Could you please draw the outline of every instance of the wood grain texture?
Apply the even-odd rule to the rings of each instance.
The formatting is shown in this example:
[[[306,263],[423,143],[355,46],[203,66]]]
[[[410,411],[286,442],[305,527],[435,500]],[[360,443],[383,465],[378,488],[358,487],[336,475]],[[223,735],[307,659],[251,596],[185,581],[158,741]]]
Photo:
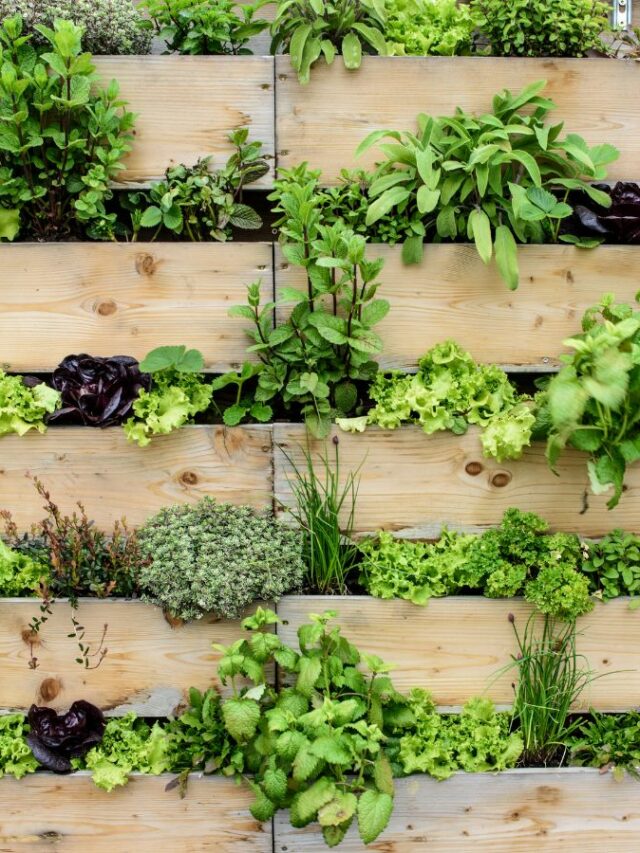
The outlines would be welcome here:
[[[473,696],[487,695],[499,705],[511,706],[515,670],[499,671],[511,663],[511,655],[517,653],[513,629],[508,619],[510,613],[515,614],[517,627],[522,630],[533,608],[521,599],[494,600],[478,596],[459,596],[434,599],[424,608],[399,600],[386,601],[362,596],[346,597],[290,596],[280,601],[277,612],[284,623],[277,630],[283,641],[295,644],[297,628],[308,620],[309,613],[329,609],[338,611],[337,621],[346,637],[364,652],[378,655],[393,666],[392,677],[397,688],[405,692],[414,686],[430,690],[439,706],[458,709]],[[640,646],[640,620],[637,613],[629,609],[629,599],[620,598],[606,604],[598,603],[593,611],[578,621],[578,647],[593,671],[606,676],[595,681],[585,690],[578,708],[585,710],[593,707],[603,711],[625,711],[636,707],[640,684],[638,653]]]
[[[420,357],[436,343],[451,338],[470,351],[477,361],[500,364],[508,368],[544,370],[556,366],[566,337],[579,332],[583,311],[600,300],[603,293],[613,289],[619,299],[632,302],[637,291],[640,248],[629,246],[602,246],[592,253],[569,246],[524,246],[519,249],[521,282],[517,291],[508,291],[494,265],[484,266],[472,245],[426,245],[421,265],[406,266],[402,261],[400,247],[372,243],[368,250],[369,258],[383,257],[385,263],[379,279],[382,285],[378,295],[389,300],[392,310],[377,328],[385,345],[378,361],[387,369],[414,369]],[[305,282],[300,269],[289,264],[278,250],[276,258],[276,291],[285,286],[301,287]],[[287,309],[279,308],[281,318]]]
[[[392,432],[370,427],[364,434],[347,434],[339,431],[341,476],[361,466],[355,528],[358,534],[382,529],[401,531],[404,536],[437,536],[444,525],[456,529],[478,531],[499,523],[505,510],[513,506],[538,513],[550,521],[554,529],[595,536],[603,535],[617,526],[640,533],[640,467],[632,466],[627,472],[625,492],[617,508],[610,512],[606,507],[607,495],[596,497],[588,492],[586,456],[573,451],[563,454],[557,477],[548,469],[542,442],[528,449],[521,460],[501,463],[483,457],[477,429],[472,429],[463,437],[444,432],[427,437],[418,427],[406,426]],[[303,426],[276,423],[274,430],[275,494],[278,501],[286,505],[291,499],[289,482],[291,472],[282,447],[299,465],[306,438]],[[310,444],[313,453],[321,452],[322,444]]]
[[[271,57],[173,56],[137,56],[95,57],[95,65],[104,84],[114,78],[119,82],[122,97],[128,101],[128,109],[137,114],[133,147],[125,162],[126,169],[117,176],[120,184],[145,184],[164,175],[166,168],[178,164],[193,165],[199,157],[212,156],[214,166],[220,166],[233,151],[226,137],[234,129],[249,126],[251,139],[264,142],[264,152],[271,156],[274,152],[274,61]],[[261,179],[257,186],[270,186],[272,179],[271,173]]]
[[[354,156],[357,146],[371,131],[385,128],[415,131],[417,114],[451,115],[456,107],[479,113],[490,110],[492,95],[505,88],[515,91],[542,78],[549,82],[544,94],[558,103],[551,119],[565,122],[565,131],[583,135],[590,144],[609,142],[621,150],[621,158],[609,167],[609,177],[613,179],[640,180],[640,99],[636,96],[640,85],[640,64],[594,59],[445,58],[365,57],[360,70],[348,72],[338,61],[331,66],[319,63],[314,69],[309,87],[300,87],[287,57],[276,57],[276,99],[278,168],[289,168],[305,160],[314,168],[322,168],[325,183],[335,183],[341,169],[357,165],[367,167],[382,156],[374,148],[356,162]]]
[[[52,615],[37,635],[30,631],[31,620],[39,614],[38,599],[0,599],[0,707],[4,710],[28,710],[32,703],[66,710],[78,698],[86,699],[112,715],[121,715],[133,710],[141,716],[168,717],[185,705],[191,685],[203,691],[209,687],[221,688],[217,675],[217,663],[221,655],[210,648],[212,643],[230,644],[243,635],[240,621],[218,620],[213,616],[181,625],[171,626],[159,608],[137,601],[87,599],[79,600],[77,617],[85,629],[85,640],[94,652],[98,650],[105,627],[104,646],[108,651],[99,667],[87,670],[74,661],[78,654],[76,641],[68,636],[73,630],[70,606],[65,601],[55,602]],[[31,655],[37,658],[37,669],[29,668]]]
[[[19,244],[0,247],[0,267],[9,286],[3,287],[0,297],[0,364],[15,372],[52,371],[69,352],[88,352],[99,357],[123,353],[141,359],[156,346],[182,342],[203,352],[207,369],[217,373],[237,368],[247,357],[246,321],[228,318],[229,307],[246,301],[246,285],[262,277],[265,301],[272,298],[272,245],[264,243],[193,244],[187,243],[133,244],[99,243]]]
[[[117,427],[102,430],[85,427],[52,427],[45,435],[5,436],[2,440],[2,455],[0,465],[0,507],[10,509],[21,529],[42,518],[42,500],[25,474],[37,475],[50,490],[54,499],[66,511],[72,510],[76,500],[82,500],[89,515],[99,527],[108,526],[123,515],[131,525],[139,524],[162,507],[175,503],[194,502],[206,495],[237,504],[245,503],[259,508],[271,506],[271,432],[269,427],[189,426],[169,435],[156,437],[145,449],[128,443],[122,429]]]
[[[439,853],[530,853],[534,850],[550,853],[630,853],[640,847],[640,817],[634,780],[628,777],[618,784],[610,774],[601,776],[596,769],[567,768],[560,770],[531,769],[510,771],[496,775],[459,773],[442,783],[423,775],[397,780],[394,810],[389,826],[375,842],[366,847],[360,841],[354,824],[340,848],[345,853],[415,853],[419,851]],[[292,829],[286,813],[280,812],[275,816],[276,853],[319,853],[326,849],[321,835],[313,824],[302,830]]]
[[[0,780],[0,849],[5,853],[41,853],[53,850],[60,853],[84,853],[89,849],[94,853],[157,853],[162,850],[178,850],[182,853],[202,853],[215,850],[221,853],[272,853],[271,823],[261,825],[252,818],[248,810],[253,796],[246,786],[236,786],[233,780],[196,774],[190,776],[186,798],[181,799],[177,790],[165,791],[165,787],[174,777],[168,774],[155,777],[134,774],[126,786],[107,793],[97,788],[86,772],[62,777],[47,773],[38,773],[18,781],[8,777]]]

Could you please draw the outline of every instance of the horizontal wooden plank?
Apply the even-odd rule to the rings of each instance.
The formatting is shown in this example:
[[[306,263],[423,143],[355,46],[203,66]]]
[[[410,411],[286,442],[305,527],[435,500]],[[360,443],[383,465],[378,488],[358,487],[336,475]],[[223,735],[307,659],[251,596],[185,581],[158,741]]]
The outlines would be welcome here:
[[[118,181],[123,184],[143,184],[163,176],[167,167],[178,164],[193,165],[199,157],[212,156],[214,165],[219,167],[233,151],[227,139],[229,132],[240,127],[249,126],[252,139],[263,141],[265,154],[274,155],[274,61],[271,57],[193,56],[135,56],[95,57],[95,65],[102,81],[107,84],[113,78],[119,82],[122,96],[128,101],[128,109],[137,114],[133,148],[126,160],[126,169],[119,174]],[[271,173],[260,180],[260,186],[270,186],[272,179]]]
[[[165,791],[165,787],[173,777],[167,774],[155,777],[134,774],[128,785],[108,793],[97,788],[87,773],[58,776],[47,773],[37,773],[18,781],[8,777],[0,779],[0,847],[4,853],[41,853],[47,849],[65,853],[83,853],[88,849],[100,853],[135,851],[146,853],[175,849],[185,853],[202,853],[213,850],[231,853],[240,850],[250,853],[272,853],[271,823],[258,824],[248,812],[253,796],[246,786],[238,786],[232,780],[219,777],[190,776],[186,798],[181,799],[177,790]]]
[[[580,320],[585,309],[597,303],[605,292],[614,290],[618,299],[633,302],[638,283],[637,278],[640,248],[630,246],[603,246],[590,253],[570,246],[522,246],[519,251],[521,285],[515,292],[507,290],[494,265],[487,266],[480,260],[474,247],[466,245],[426,245],[423,263],[413,266],[403,265],[400,248],[373,243],[367,251],[370,258],[382,257],[385,263],[380,278],[382,285],[378,295],[391,301],[391,311],[377,328],[385,346],[379,360],[383,368],[414,369],[421,355],[438,342],[451,337],[469,350],[478,361],[499,364],[509,368],[545,370],[557,365],[563,339],[580,331]],[[300,268],[290,265],[278,250],[276,262],[276,291],[285,286],[300,287],[305,282]]]
[[[132,710],[142,716],[169,716],[185,705],[190,686],[203,690],[209,687],[221,688],[217,675],[217,663],[221,655],[210,648],[212,643],[231,644],[243,634],[239,621],[217,620],[214,615],[181,625],[170,625],[159,608],[137,601],[80,599],[76,615],[85,629],[85,641],[94,653],[99,650],[103,632],[106,655],[97,668],[85,669],[74,660],[78,655],[77,642],[68,636],[73,630],[70,605],[62,600],[52,606],[52,615],[36,635],[29,628],[33,618],[39,615],[38,599],[0,599],[0,707],[4,710],[28,710],[32,703],[64,709],[80,698],[88,700],[112,715],[121,715]],[[28,666],[33,655],[37,660],[37,669]]]
[[[472,696],[486,695],[502,706],[511,706],[516,669],[501,670],[509,665],[517,649],[508,615],[512,612],[521,631],[533,608],[521,599],[494,600],[478,596],[460,596],[434,599],[424,608],[399,600],[385,601],[361,596],[347,597],[289,596],[278,604],[278,613],[284,624],[277,629],[284,641],[294,645],[297,628],[308,620],[309,613],[329,609],[338,611],[337,622],[342,626],[343,634],[364,652],[378,655],[393,666],[392,677],[397,688],[403,691],[419,686],[429,690],[438,704],[446,708],[459,708]],[[599,603],[593,611],[578,621],[578,645],[591,670],[602,676],[587,687],[577,708],[587,710],[591,707],[604,711],[624,711],[636,707],[640,684],[637,653],[640,646],[640,617],[629,608],[629,599],[621,598],[605,604]]]
[[[128,443],[122,428],[54,427],[44,435],[6,436],[2,439],[2,459],[0,463],[0,507],[10,509],[18,525],[23,529],[43,516],[41,499],[26,474],[35,475],[43,481],[63,510],[70,511],[77,500],[82,500],[90,517],[102,528],[124,515],[132,526],[139,524],[163,506],[197,500],[206,495],[237,504],[246,503],[256,507],[271,506],[271,432],[269,427],[189,426],[169,435],[156,437],[145,449]]]
[[[558,770],[535,769],[515,770],[499,774],[457,774],[443,783],[426,776],[414,776],[396,782],[396,796],[390,824],[377,841],[365,848],[359,840],[355,823],[339,849],[345,853],[361,853],[366,850],[388,853],[414,853],[420,849],[435,853],[529,853],[533,850],[545,853],[629,853],[640,846],[640,818],[637,807],[637,781],[627,776],[620,784],[609,774],[602,777],[596,769],[566,768]],[[313,824],[301,830],[290,827],[287,813],[281,812],[275,817],[276,853],[297,852],[320,853],[326,849],[317,825]]]
[[[228,318],[229,307],[246,301],[246,284],[262,278],[265,301],[272,299],[272,246],[266,243],[178,243],[138,244],[113,243],[21,244],[0,246],[0,267],[7,283],[0,295],[0,364],[15,372],[50,371],[69,353],[87,352],[102,356],[125,354],[142,359],[152,348],[169,343],[184,343],[201,350],[208,370],[218,373],[237,368],[247,357],[245,323]]]
[[[363,434],[347,434],[336,430],[340,443],[340,463],[342,476],[361,467],[355,529],[360,534],[381,529],[400,531],[406,536],[436,536],[444,525],[451,528],[478,531],[499,523],[505,510],[513,506],[538,513],[549,520],[555,529],[595,536],[603,535],[616,526],[640,533],[640,466],[632,466],[626,474],[627,488],[617,508],[610,512],[606,507],[607,496],[594,496],[588,490],[586,457],[574,451],[565,452],[559,465],[557,478],[547,466],[544,444],[538,443],[527,449],[522,459],[501,464],[483,457],[478,432],[474,428],[462,437],[445,431],[428,437],[418,427],[409,426],[393,431],[370,428]],[[302,425],[276,424],[274,430],[275,493],[277,501],[286,504],[291,500],[290,485],[291,470],[282,447],[299,465],[307,439]],[[321,442],[310,445],[314,455],[322,451]]]
[[[380,129],[415,130],[417,114],[451,115],[457,105],[467,111],[484,112],[490,109],[493,95],[505,88],[515,91],[541,78],[549,81],[544,94],[558,103],[552,121],[564,121],[566,131],[581,134],[592,144],[609,142],[621,150],[621,158],[609,167],[609,177],[613,179],[640,180],[640,100],[637,95],[640,78],[640,64],[604,59],[542,59],[447,57],[412,58],[396,57],[365,57],[359,71],[347,72],[339,61],[328,67],[323,63],[314,68],[309,86],[301,88],[287,56],[276,58],[277,89],[276,96],[278,162],[279,168],[289,168],[303,161],[322,170],[326,183],[336,183],[342,168],[370,165],[382,156],[373,149],[356,162],[353,157],[357,146],[369,132]]]

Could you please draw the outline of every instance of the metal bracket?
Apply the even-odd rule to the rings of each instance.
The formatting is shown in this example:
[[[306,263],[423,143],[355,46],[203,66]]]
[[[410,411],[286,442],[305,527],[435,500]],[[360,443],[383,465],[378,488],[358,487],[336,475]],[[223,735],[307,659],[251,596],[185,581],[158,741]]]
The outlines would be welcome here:
[[[632,4],[633,0],[613,0],[612,21],[613,28],[623,28],[627,29],[631,27],[632,21]]]

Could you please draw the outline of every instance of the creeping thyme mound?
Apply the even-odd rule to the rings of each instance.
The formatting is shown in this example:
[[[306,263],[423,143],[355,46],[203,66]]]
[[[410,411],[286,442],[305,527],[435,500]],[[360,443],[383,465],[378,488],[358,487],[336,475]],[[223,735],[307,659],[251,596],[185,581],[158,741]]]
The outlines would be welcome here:
[[[151,48],[152,33],[150,29],[141,29],[143,19],[132,0],[48,0],[0,0],[0,20],[19,14],[23,18],[24,32],[32,35],[34,44],[46,45],[45,38],[34,29],[38,24],[52,28],[54,20],[59,18],[70,20],[85,30],[82,42],[84,50],[99,55],[148,54]]]
[[[142,569],[140,581],[147,601],[157,604],[176,617],[188,621],[212,612],[224,618],[238,618],[246,606],[257,600],[275,600],[287,592],[300,589],[304,572],[301,535],[270,517],[259,513],[249,507],[217,503],[207,496],[194,506],[182,505],[165,508],[146,522],[139,532],[140,544],[150,563]]]

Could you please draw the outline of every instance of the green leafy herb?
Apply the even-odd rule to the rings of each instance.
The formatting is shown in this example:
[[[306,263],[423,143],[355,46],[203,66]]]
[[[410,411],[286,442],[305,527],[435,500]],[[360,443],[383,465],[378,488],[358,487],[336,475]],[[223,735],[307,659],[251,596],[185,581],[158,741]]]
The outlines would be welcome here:
[[[620,501],[627,466],[640,459],[640,313],[627,304],[615,304],[613,294],[606,294],[600,304],[585,313],[582,324],[583,333],[563,342],[574,351],[572,355],[560,356],[565,365],[551,380],[539,398],[542,411],[540,417],[549,423],[547,453],[550,466],[554,469],[565,447],[570,445],[589,454],[588,471],[592,491],[598,495],[614,490],[607,506],[612,509]]]
[[[385,23],[385,4],[380,0],[307,0],[278,0],[278,9],[271,28],[272,38],[271,52],[275,55],[279,50],[290,54],[292,66],[296,70],[300,83],[307,84],[310,78],[311,67],[321,56],[330,65],[337,54],[341,54],[345,68],[352,70],[360,66],[363,53],[386,55],[388,51],[384,35]]]
[[[300,532],[249,507],[218,503],[207,496],[194,505],[179,505],[165,508],[145,522],[138,533],[145,561],[141,569],[140,581],[145,593],[145,598],[180,619],[187,620],[196,619],[212,612],[223,618],[238,618],[245,608],[257,600],[272,601],[289,591],[296,591],[301,587],[304,570],[302,555],[302,537]]]
[[[164,728],[168,741],[167,765],[172,772],[179,772],[178,783],[184,785],[190,772],[197,771],[212,773],[218,770],[225,763],[230,747],[223,720],[220,697],[212,687],[203,693],[192,687],[189,692],[189,708],[174,720],[170,720]]]
[[[269,22],[255,17],[257,12],[271,0],[261,0],[254,4],[233,2],[229,0],[216,0],[215,4],[206,0],[144,0],[139,4],[149,15],[149,28],[153,27],[161,39],[165,41],[168,53],[173,52],[191,55],[217,55],[221,54],[244,55],[253,53],[246,46],[248,41],[269,27]]]
[[[570,751],[570,765],[596,767],[602,770],[613,770],[615,779],[621,779],[625,772],[640,780],[640,713],[634,710],[624,715],[606,715],[592,711],[590,719],[582,722],[568,740]]]
[[[582,571],[587,573],[591,589],[595,595],[605,601],[624,595],[637,596],[640,591],[640,537],[620,530],[614,530],[599,541],[589,541],[583,544],[584,552]]]
[[[39,56],[23,32],[22,19],[18,16],[4,20],[0,26],[0,114],[2,121],[0,136],[0,239],[13,240],[18,234],[25,239],[59,240],[85,233],[96,239],[113,239],[117,214],[107,212],[106,203],[113,195],[109,184],[123,167],[122,159],[130,149],[134,116],[126,111],[115,80],[105,89],[96,89],[97,78],[90,54],[81,52],[82,29],[69,21],[56,20],[53,28],[37,27],[50,49]]]
[[[492,113],[477,117],[458,109],[453,117],[418,116],[418,134],[388,130],[374,131],[358,146],[358,155],[388,137],[391,141],[379,145],[387,160],[379,164],[369,189],[370,205],[366,221],[369,226],[393,210],[406,218],[407,210],[419,212],[413,235],[404,242],[404,261],[415,262],[421,258],[423,240],[473,240],[481,259],[487,264],[494,256],[499,272],[511,290],[519,286],[517,243],[555,242],[560,239],[586,246],[594,245],[560,233],[560,225],[573,211],[567,200],[571,191],[581,190],[606,207],[610,206],[610,196],[587,183],[605,178],[605,166],[620,155],[612,145],[588,146],[582,137],[572,133],[561,139],[562,124],[546,125],[546,117],[556,104],[540,95],[546,81],[532,83],[516,95],[505,90],[494,97]]]
[[[25,35],[29,35],[35,47],[48,46],[47,40],[38,28],[43,25],[53,30],[56,19],[65,19],[82,28],[82,44],[84,49],[96,55],[141,55],[150,53],[152,39],[151,32],[143,27],[144,20],[134,0],[0,0],[0,21],[19,14],[23,19]]]
[[[212,383],[212,389],[215,395],[215,392],[232,386],[236,386],[236,393],[235,400],[225,408],[222,415],[224,423],[228,426],[236,426],[248,418],[261,422],[269,422],[273,416],[273,410],[271,406],[254,399],[252,393],[243,394],[246,384],[260,375],[263,369],[263,363],[244,362],[240,372],[232,371],[215,378]]]
[[[402,717],[408,726],[414,721],[405,699],[395,691],[387,674],[389,667],[375,657],[363,655],[339,633],[341,629],[327,625],[335,612],[311,616],[311,622],[298,629],[299,651],[284,645],[278,637],[264,630],[279,620],[273,613],[260,609],[243,624],[252,634],[228,647],[217,647],[223,654],[218,671],[223,684],[231,683],[234,697],[223,704],[224,723],[237,745],[227,772],[254,774],[250,785],[256,797],[251,811],[256,820],[269,820],[278,809],[289,808],[292,825],[300,828],[317,819],[329,847],[338,845],[356,818],[362,842],[371,843],[384,830],[393,807],[393,779],[385,748],[385,718],[395,718],[397,730]],[[276,661],[284,680],[292,685],[275,692],[266,682],[265,667]],[[357,667],[362,662],[372,674],[368,676]]]
[[[593,50],[603,52],[602,33],[610,30],[609,20],[611,9],[609,4],[598,0],[509,0],[471,0],[471,11],[473,20],[480,31],[488,40],[492,53],[499,56],[553,57],[581,57]]]
[[[154,241],[166,231],[195,242],[212,240],[224,242],[232,238],[233,227],[243,230],[258,230],[262,225],[262,219],[254,209],[242,201],[243,190],[268,172],[269,166],[261,152],[262,142],[248,142],[248,128],[241,128],[228,136],[235,149],[224,168],[211,171],[211,157],[200,159],[194,167],[189,168],[183,165],[174,166],[167,169],[164,181],[153,184],[149,191],[130,194],[125,204],[131,212],[134,242],[144,231],[144,239]]]
[[[255,400],[265,404],[279,397],[285,408],[299,410],[310,432],[318,438],[328,435],[333,417],[352,413],[358,403],[358,392],[355,381],[372,379],[379,367],[372,357],[382,350],[382,341],[373,329],[388,313],[389,302],[375,298],[379,286],[376,279],[382,267],[382,260],[369,261],[365,257],[366,239],[347,228],[340,219],[331,225],[324,224],[319,203],[314,194],[314,182],[293,185],[279,197],[279,208],[284,214],[276,224],[280,227],[283,254],[290,263],[303,268],[306,279],[306,289],[284,288],[281,293],[284,302],[293,304],[286,317],[273,328],[274,302],[262,303],[260,282],[249,286],[247,305],[234,307],[230,314],[253,321],[248,333],[254,342],[248,351],[256,353],[264,366],[259,375]]]

